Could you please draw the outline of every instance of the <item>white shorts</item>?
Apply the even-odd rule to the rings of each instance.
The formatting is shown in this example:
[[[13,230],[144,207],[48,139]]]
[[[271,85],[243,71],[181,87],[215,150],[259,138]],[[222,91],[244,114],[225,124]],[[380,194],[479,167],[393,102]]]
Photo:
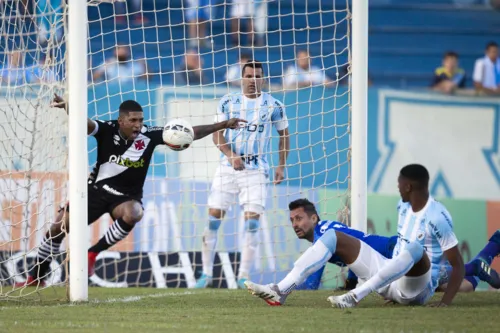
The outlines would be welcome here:
[[[236,203],[236,195],[238,195],[239,203],[246,210],[261,214],[264,209],[267,196],[267,187],[268,179],[265,173],[261,170],[246,170],[236,171],[232,166],[220,165],[217,169],[212,183],[211,192],[208,201],[209,207],[217,209],[226,210],[232,205]]]
[[[230,12],[231,17],[236,18],[250,18],[254,16],[255,8],[254,1],[252,0],[232,0],[232,4]]]
[[[387,300],[391,300],[400,304],[409,305],[423,305],[433,296],[434,292],[431,281],[431,268],[424,274],[417,277],[412,277],[404,276],[388,285],[375,291]],[[351,267],[352,271],[359,277],[359,283],[363,283],[378,272],[390,260],[385,257],[365,243],[361,241],[360,255],[356,261],[363,260],[364,264],[361,270],[357,272]],[[356,265],[358,269],[360,265]]]

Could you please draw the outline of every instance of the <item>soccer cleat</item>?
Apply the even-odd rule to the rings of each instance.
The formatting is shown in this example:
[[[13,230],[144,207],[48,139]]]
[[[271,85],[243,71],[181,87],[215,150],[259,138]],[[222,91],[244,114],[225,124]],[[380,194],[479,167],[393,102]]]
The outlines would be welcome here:
[[[22,282],[16,282],[14,285],[15,288],[34,287],[45,287],[45,285],[46,285],[44,281],[39,279],[35,279],[33,276],[29,275],[26,281]]]
[[[357,301],[355,295],[351,292],[349,292],[345,294],[340,296],[331,296],[326,299],[331,303],[333,307],[342,308],[352,308],[356,306],[358,302]]]
[[[480,280],[488,283],[492,287],[496,289],[500,289],[500,277],[496,270],[492,268],[485,260],[480,258],[473,261],[472,263],[474,266],[476,274]]]
[[[91,277],[95,272],[95,267],[96,259],[98,255],[98,253],[89,251],[88,254],[88,276]]]
[[[266,285],[262,285],[256,284],[250,281],[247,281],[243,283],[251,294],[258,297],[262,299],[271,306],[279,306],[283,305],[286,299],[289,294],[281,293],[277,285],[275,284]]]
[[[238,288],[241,289],[245,289],[247,288],[245,284],[246,280],[247,281],[249,280],[246,278],[239,278],[237,281]]]
[[[196,283],[197,284],[193,287],[199,289],[203,288],[207,288],[212,285],[212,277],[207,275],[203,273]]]

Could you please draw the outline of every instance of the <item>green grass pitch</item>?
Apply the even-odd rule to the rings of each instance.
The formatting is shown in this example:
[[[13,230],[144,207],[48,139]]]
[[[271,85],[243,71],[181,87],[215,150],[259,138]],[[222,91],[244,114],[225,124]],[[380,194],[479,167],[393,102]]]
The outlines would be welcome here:
[[[348,310],[333,309],[325,299],[333,293],[327,290],[294,292],[288,299],[285,306],[272,307],[243,290],[221,290],[211,289],[203,290],[179,289],[125,288],[121,289],[93,288],[89,289],[89,303],[73,304],[64,301],[44,300],[56,296],[64,300],[65,288],[49,288],[39,297],[42,301],[0,301],[0,333],[41,333],[76,332],[80,333],[169,332],[201,332],[205,333],[244,332],[318,332],[361,332],[365,333],[416,332],[500,332],[500,322],[496,319],[500,312],[500,294],[496,292],[480,292],[457,295],[454,304],[447,308],[411,307],[396,305],[385,305],[382,299],[375,295],[368,296],[358,307]],[[438,300],[442,295],[438,293],[432,301]]]

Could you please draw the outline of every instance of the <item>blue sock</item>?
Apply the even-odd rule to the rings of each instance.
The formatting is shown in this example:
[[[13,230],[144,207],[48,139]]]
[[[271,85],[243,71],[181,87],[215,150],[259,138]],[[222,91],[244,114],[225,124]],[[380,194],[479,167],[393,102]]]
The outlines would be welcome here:
[[[481,258],[489,264],[487,265],[491,265],[493,258],[500,254],[500,232],[496,231],[491,237],[488,242],[485,246],[470,262],[465,265],[465,276],[474,276],[474,267],[470,263],[477,259]]]

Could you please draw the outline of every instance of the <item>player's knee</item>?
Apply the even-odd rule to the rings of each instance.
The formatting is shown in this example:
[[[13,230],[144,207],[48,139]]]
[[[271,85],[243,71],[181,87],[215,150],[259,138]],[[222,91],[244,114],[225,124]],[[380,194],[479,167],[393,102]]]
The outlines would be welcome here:
[[[424,249],[422,245],[420,243],[416,242],[410,242],[406,247],[406,249],[410,254],[412,258],[415,263],[419,261],[422,257],[424,253]]]
[[[142,219],[144,214],[143,209],[139,203],[134,203],[127,207],[127,208],[124,213],[124,215],[122,218],[125,222],[129,224],[133,224],[137,223]]]
[[[209,211],[209,216],[212,217],[219,219],[222,219],[224,216],[224,211],[220,209],[214,208],[210,208]]]
[[[335,230],[333,229],[328,229],[319,239],[331,253],[335,253],[336,252],[337,242],[337,235]]]
[[[69,224],[66,226],[62,225],[64,220],[60,222],[52,224],[46,236],[51,239],[58,240],[63,240],[66,235],[69,231]]]
[[[217,231],[219,228],[221,224],[221,219],[210,215],[209,218],[208,229],[212,231]]]
[[[246,231],[254,233],[258,231],[259,225],[259,220],[257,219],[247,219],[245,222],[245,229]]]

